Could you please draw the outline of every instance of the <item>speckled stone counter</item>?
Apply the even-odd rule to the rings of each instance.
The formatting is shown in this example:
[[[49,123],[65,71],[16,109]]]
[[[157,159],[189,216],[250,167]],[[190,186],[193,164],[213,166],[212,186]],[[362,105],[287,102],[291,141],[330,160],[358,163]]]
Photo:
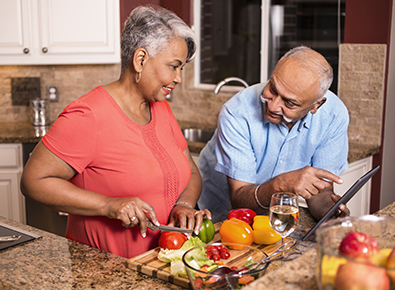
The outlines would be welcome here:
[[[0,217],[0,222],[44,236],[42,238],[0,251],[0,289],[184,289],[156,278],[150,277],[127,268],[126,263],[127,259],[67,239],[11,220]],[[300,219],[301,221],[296,232],[292,236],[300,241],[304,231],[313,225],[312,219],[307,210],[301,209]],[[316,246],[312,240],[298,243],[298,249],[303,252],[308,251]],[[278,264],[272,264],[268,270],[269,274],[281,271]]]
[[[0,123],[0,143],[34,143],[40,141],[41,137],[49,130],[49,126],[34,126],[27,122],[17,122],[13,123]],[[378,153],[379,151],[379,146],[358,144],[350,142],[348,159],[349,163],[365,158]],[[197,124],[189,122],[179,122],[179,124],[182,129],[189,128],[194,128],[206,130],[216,130],[211,126]],[[190,152],[196,153],[200,153],[200,152],[206,144],[199,142],[188,142]]]
[[[266,275],[242,289],[245,290],[254,290],[263,289],[267,290],[271,289],[280,290],[286,289],[299,290],[314,290],[318,289],[315,275],[317,260],[317,249],[314,248],[309,250],[300,257],[283,265],[283,266],[275,271],[267,273]],[[378,216],[386,216],[395,217],[395,203],[393,203],[374,214]],[[309,238],[310,241],[313,238]]]
[[[0,289],[115,289],[182,289],[182,288],[128,269],[126,265],[127,259],[67,239],[56,235],[0,217],[0,222],[44,236],[42,238],[0,251]]]
[[[0,217],[0,222],[43,236],[42,238],[0,251],[0,289],[146,289],[184,289],[156,278],[142,274],[127,268],[126,263],[127,259],[67,239],[5,218]],[[315,223],[307,209],[300,208],[300,221],[297,230],[290,236],[298,240],[298,249],[305,254],[294,260],[286,262],[282,265],[272,263],[268,269],[267,274],[243,289],[247,290],[270,289],[317,289],[315,278],[315,271],[317,258],[316,249],[316,244],[313,237],[304,242],[300,241],[306,230],[311,228]],[[395,202],[376,214],[382,216],[395,216]]]
[[[0,143],[35,143],[40,141],[41,139],[49,129],[49,126],[34,126],[28,122],[20,122],[10,123],[0,123]]]
[[[376,154],[379,153],[380,146],[376,145],[368,145],[351,142],[350,141],[349,146],[348,162],[351,163]],[[191,122],[183,122],[179,121],[179,124],[182,129],[192,128],[197,129],[209,130],[214,131],[215,127],[210,126],[206,125],[198,124]],[[199,153],[203,148],[207,144],[199,142],[188,142],[190,152]]]

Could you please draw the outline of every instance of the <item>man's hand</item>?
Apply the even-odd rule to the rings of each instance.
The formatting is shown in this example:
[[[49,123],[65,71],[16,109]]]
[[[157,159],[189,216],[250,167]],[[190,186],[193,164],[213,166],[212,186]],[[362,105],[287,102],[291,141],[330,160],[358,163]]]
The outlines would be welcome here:
[[[342,204],[339,207],[338,211],[339,211],[337,216],[339,217],[343,217],[348,216],[350,215],[350,211],[347,207],[346,205]],[[341,196],[334,194],[330,196],[335,204],[341,197]]]
[[[339,177],[326,170],[316,168],[309,166],[305,166],[304,168],[279,175],[276,179],[277,179],[276,183],[278,183],[279,191],[292,192],[306,199],[307,200],[316,195],[320,192],[328,188],[332,188],[332,182],[340,184],[344,181]]]
[[[331,187],[320,192],[319,194],[312,197],[306,201],[308,205],[309,210],[311,214],[316,220],[320,220],[327,212],[340,198],[340,196],[334,194]],[[349,215],[350,213],[349,209],[343,204],[339,208],[339,216],[343,217]]]

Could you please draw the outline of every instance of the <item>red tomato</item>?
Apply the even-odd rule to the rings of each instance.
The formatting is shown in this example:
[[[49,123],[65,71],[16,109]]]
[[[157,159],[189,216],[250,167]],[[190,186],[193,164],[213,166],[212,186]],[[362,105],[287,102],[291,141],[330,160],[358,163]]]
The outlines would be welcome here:
[[[161,248],[168,249],[172,249],[176,250],[181,248],[185,241],[187,241],[187,237],[183,234],[178,232],[163,232],[160,237],[158,243],[159,247]]]

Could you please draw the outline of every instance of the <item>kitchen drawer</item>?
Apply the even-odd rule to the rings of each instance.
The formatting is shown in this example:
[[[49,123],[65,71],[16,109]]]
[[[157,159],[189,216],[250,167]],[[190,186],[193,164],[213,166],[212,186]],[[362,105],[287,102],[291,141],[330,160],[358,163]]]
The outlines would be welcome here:
[[[21,168],[22,166],[22,148],[21,144],[0,144],[0,169],[5,168]]]

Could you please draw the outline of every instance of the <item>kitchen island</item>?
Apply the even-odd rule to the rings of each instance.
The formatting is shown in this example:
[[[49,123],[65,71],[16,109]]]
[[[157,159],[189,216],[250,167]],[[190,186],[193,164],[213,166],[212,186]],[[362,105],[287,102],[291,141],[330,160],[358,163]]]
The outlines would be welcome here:
[[[127,268],[127,259],[113,254],[108,253],[26,225],[0,217],[0,222],[42,236],[38,239],[0,251],[0,289],[184,289],[180,287],[153,277],[148,276]],[[291,236],[299,241],[297,248],[304,253],[302,256],[281,266],[277,265],[264,276],[244,288],[245,290],[266,289],[317,289],[315,278],[316,254],[316,245],[313,238],[303,242],[299,242],[306,230],[314,225],[314,221],[306,209],[301,209],[300,216],[300,223],[297,229]],[[382,216],[395,216],[395,202],[376,214]]]
[[[34,143],[39,142],[44,135],[49,130],[50,126],[34,126],[27,122],[17,122],[13,123],[0,123],[0,143]],[[350,163],[378,153],[379,151],[379,146],[359,144],[350,142],[349,149],[348,162]],[[189,128],[205,129],[214,131],[215,128],[189,122],[179,122],[179,124],[182,129]],[[188,145],[191,152],[198,154],[206,144],[199,142],[188,142]]]
[[[0,289],[184,289],[180,287],[153,277],[148,276],[127,268],[127,259],[122,257],[99,250],[38,229],[1,217],[0,222],[42,236],[38,239],[0,251]],[[313,222],[308,211],[301,209],[301,223],[292,237],[300,240],[305,229],[312,226]],[[316,246],[312,240],[298,243],[298,249],[303,252],[307,252]],[[279,266],[272,264],[273,272],[281,272],[281,268],[275,269]]]

